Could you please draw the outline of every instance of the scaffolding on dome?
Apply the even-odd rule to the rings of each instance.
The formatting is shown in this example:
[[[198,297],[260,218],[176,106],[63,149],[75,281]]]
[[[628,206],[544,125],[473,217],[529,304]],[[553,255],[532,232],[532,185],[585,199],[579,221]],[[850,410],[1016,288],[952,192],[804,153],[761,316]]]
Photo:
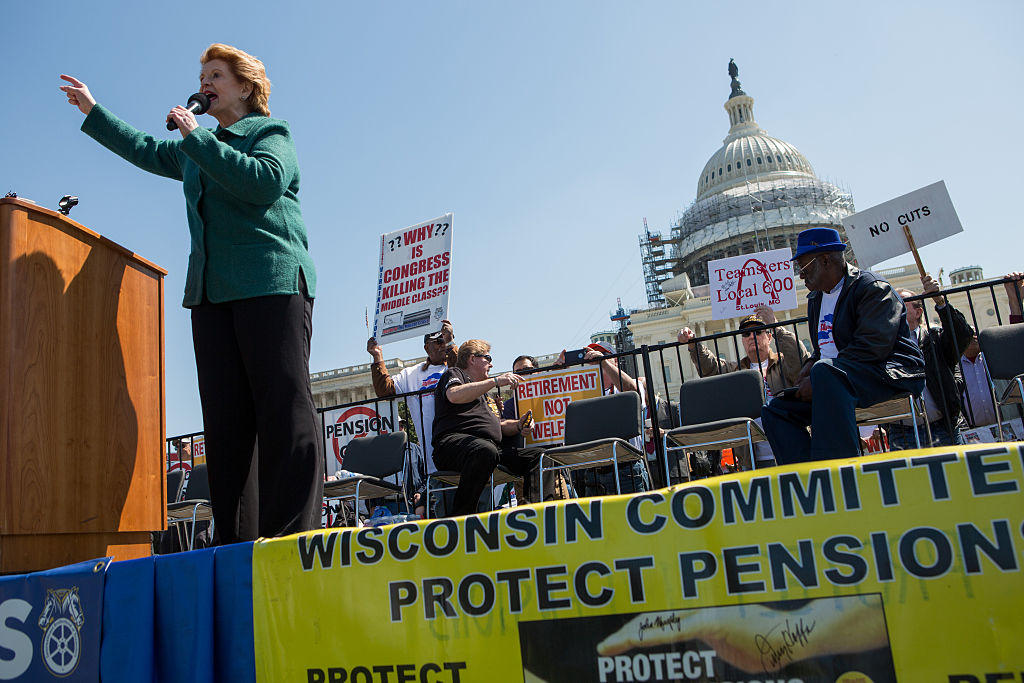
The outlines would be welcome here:
[[[644,218],[644,230],[639,239],[648,305],[655,308],[667,305],[661,285],[666,281],[687,271],[694,286],[706,283],[706,273],[697,268],[710,259],[794,245],[798,230],[814,225],[834,227],[842,232],[841,218],[854,212],[853,196],[845,187],[807,175],[766,180],[746,180],[741,184],[692,202],[683,214],[665,231],[651,231]]]

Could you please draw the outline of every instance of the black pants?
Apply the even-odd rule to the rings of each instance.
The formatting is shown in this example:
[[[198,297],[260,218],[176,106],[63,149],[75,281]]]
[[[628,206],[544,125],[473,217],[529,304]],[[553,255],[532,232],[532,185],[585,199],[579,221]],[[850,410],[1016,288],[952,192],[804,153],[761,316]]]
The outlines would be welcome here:
[[[319,428],[309,382],[308,364],[312,326],[312,300],[301,294],[258,297],[217,304],[205,303],[192,309],[193,336],[204,425],[209,480],[217,538],[222,544],[308,531],[320,527],[324,471]]]
[[[435,441],[432,456],[435,464],[439,470],[448,470],[460,472],[460,483],[455,493],[450,512],[450,516],[471,514],[477,511],[477,502],[483,491],[489,484],[491,475],[499,463],[514,473],[525,476],[536,463],[537,458],[521,457],[516,455],[515,449],[502,449],[500,445],[489,439],[455,432],[443,435]]]

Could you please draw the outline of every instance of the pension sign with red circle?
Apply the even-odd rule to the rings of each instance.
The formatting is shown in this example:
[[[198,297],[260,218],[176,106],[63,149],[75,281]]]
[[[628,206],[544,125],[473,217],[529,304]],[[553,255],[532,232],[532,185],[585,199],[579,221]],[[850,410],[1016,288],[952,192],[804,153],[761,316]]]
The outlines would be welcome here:
[[[327,474],[332,474],[342,467],[345,448],[353,439],[367,436],[390,433],[396,431],[396,422],[393,402],[382,402],[376,405],[363,405],[329,411],[325,414],[325,442],[328,446],[328,453],[333,454],[333,458],[328,457]]]

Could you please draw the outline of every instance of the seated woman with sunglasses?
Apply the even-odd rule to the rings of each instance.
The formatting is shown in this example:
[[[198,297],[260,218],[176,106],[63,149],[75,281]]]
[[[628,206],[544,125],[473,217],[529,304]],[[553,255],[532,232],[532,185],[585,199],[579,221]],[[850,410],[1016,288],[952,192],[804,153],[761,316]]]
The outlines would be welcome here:
[[[489,344],[481,340],[469,340],[460,345],[456,365],[444,372],[435,389],[435,413],[433,425],[433,460],[438,470],[457,471],[462,475],[451,508],[452,517],[476,512],[478,500],[486,487],[496,466],[500,463],[516,474],[526,475],[536,459],[516,457],[510,450],[503,453],[501,447],[502,437],[527,432],[531,426],[522,420],[501,418],[497,404],[486,396],[492,389],[505,386],[515,387],[522,379],[518,374],[506,373],[493,377],[488,376],[492,367]]]

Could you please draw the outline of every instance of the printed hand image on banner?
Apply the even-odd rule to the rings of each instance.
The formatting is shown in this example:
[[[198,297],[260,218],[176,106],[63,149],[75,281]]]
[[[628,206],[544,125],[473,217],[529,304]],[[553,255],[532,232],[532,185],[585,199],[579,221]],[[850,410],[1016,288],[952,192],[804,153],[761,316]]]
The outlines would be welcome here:
[[[453,213],[447,213],[442,217],[382,235],[376,304],[372,336],[381,344],[412,338],[440,330],[444,319],[448,319],[450,273],[453,229]]]
[[[575,367],[570,369],[530,374],[516,387],[515,396],[519,416],[524,416],[529,409],[533,411],[534,426],[532,432],[524,438],[526,447],[547,444],[561,444],[564,440],[565,411],[571,401],[599,397],[602,393],[600,370],[596,367]]]
[[[876,594],[611,615],[519,622],[519,634],[525,683],[573,683],[584,680],[605,683],[648,681],[801,681],[805,683],[863,682],[892,683],[896,680],[881,597]]]
[[[791,249],[787,248],[772,250],[708,261],[708,266],[712,314],[714,321],[745,316],[753,312],[758,306],[765,305],[776,311],[790,310],[797,307]]]

